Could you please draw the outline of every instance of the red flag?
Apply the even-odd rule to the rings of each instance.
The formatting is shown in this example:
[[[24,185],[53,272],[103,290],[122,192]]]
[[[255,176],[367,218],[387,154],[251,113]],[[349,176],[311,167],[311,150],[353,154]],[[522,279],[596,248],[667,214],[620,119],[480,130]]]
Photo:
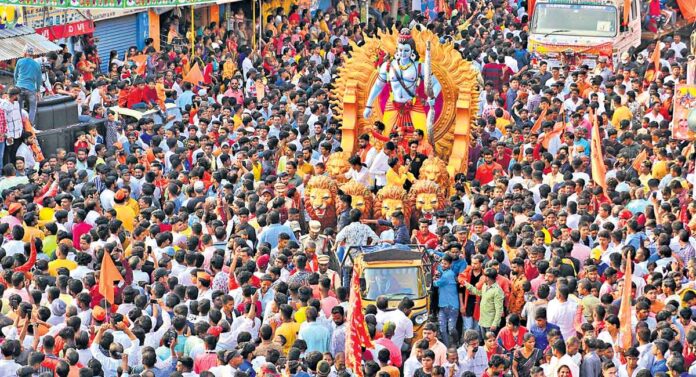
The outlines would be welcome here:
[[[642,163],[647,159],[648,155],[647,150],[646,151],[645,149],[640,152],[638,156],[636,156],[635,160],[632,165],[632,166],[636,171],[640,173],[640,168]]]
[[[620,332],[622,335],[622,342],[621,346],[625,351],[632,346],[632,306],[631,302],[632,294],[632,262],[629,254],[626,262],[624,278],[624,285],[619,313],[620,327]]]
[[[535,6],[535,0],[528,0],[528,8],[527,10],[528,18],[531,22]]]
[[[599,131],[599,126],[594,112],[590,112],[593,120],[591,139],[591,171],[593,180],[603,189],[605,194],[607,193],[606,176],[607,170],[603,159],[601,138]]]
[[[102,294],[109,303],[113,304],[114,302],[115,287],[114,282],[124,280],[114,263],[109,253],[105,252],[101,263],[99,279],[99,293]]]
[[[541,128],[543,122],[546,116],[548,107],[547,109],[546,107],[541,113],[531,129],[531,133],[534,134],[538,132],[542,129]]]
[[[365,322],[360,291],[360,282],[359,278],[361,274],[360,268],[356,265],[353,272],[349,302],[349,308],[347,319],[347,323],[345,341],[345,357],[346,367],[352,370],[354,375],[359,377],[363,377],[362,364],[362,347],[369,348],[373,347]]]
[[[191,84],[198,85],[204,81],[203,75],[197,62],[190,70],[187,75],[183,78],[183,81],[193,83]]]

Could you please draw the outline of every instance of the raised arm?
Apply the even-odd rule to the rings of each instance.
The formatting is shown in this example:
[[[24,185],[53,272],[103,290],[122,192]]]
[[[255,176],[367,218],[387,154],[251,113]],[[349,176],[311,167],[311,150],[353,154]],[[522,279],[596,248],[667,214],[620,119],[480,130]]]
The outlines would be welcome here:
[[[380,67],[377,79],[371,89],[367,100],[365,104],[365,109],[363,114],[364,118],[369,118],[372,113],[372,104],[385,86],[387,82],[387,66],[390,62],[384,62]]]

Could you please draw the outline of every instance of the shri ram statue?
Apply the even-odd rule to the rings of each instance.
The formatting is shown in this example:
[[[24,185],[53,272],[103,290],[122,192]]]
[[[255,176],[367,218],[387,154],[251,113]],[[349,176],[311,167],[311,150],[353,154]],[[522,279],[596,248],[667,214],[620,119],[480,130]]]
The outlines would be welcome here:
[[[427,57],[425,63],[420,63],[414,40],[409,29],[402,29],[398,37],[396,51],[392,59],[381,64],[377,78],[369,92],[363,114],[366,119],[370,117],[372,113],[373,104],[388,83],[390,88],[390,96],[384,108],[383,121],[386,127],[384,131],[388,134],[393,131],[402,132],[406,138],[410,138],[416,129],[421,129],[432,141],[432,129],[428,130],[434,121],[434,110],[436,101],[441,89],[440,83],[431,71],[429,57]],[[426,112],[431,118],[429,124],[426,118]],[[422,98],[427,96],[425,105]]]
[[[375,131],[385,136],[394,131],[401,131],[407,140],[416,129],[423,130],[427,141],[433,146],[434,155],[445,161],[446,173],[452,176],[468,169],[468,154],[474,117],[478,110],[478,73],[471,63],[463,59],[461,54],[452,43],[440,43],[439,37],[428,29],[378,31],[376,36],[364,36],[364,43],[359,46],[351,41],[352,50],[334,81],[331,96],[332,110],[337,119],[341,120],[342,150],[352,155],[358,150],[358,139],[364,132],[376,138],[372,145],[379,145]],[[385,130],[377,130],[374,126],[379,119],[385,126]]]

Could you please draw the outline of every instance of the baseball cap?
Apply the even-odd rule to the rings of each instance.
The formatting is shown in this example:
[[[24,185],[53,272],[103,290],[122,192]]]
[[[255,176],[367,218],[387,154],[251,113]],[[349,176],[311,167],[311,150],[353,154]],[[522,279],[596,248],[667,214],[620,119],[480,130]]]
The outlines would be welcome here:
[[[537,213],[533,215],[530,220],[533,221],[543,221],[544,217],[540,214]]]

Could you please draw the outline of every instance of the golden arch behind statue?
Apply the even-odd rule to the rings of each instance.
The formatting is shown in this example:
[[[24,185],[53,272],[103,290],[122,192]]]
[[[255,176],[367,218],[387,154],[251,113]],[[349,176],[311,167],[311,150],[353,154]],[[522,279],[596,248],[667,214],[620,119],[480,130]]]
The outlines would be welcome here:
[[[421,58],[425,56],[426,42],[431,41],[431,57],[433,74],[440,80],[443,105],[434,127],[435,155],[448,162],[447,169],[451,176],[459,172],[466,171],[472,123],[478,109],[478,74],[470,62],[465,61],[451,43],[441,44],[437,36],[428,30],[420,31],[415,29],[410,32],[416,44],[416,48]],[[342,149],[352,154],[357,150],[357,138],[360,134],[371,131],[374,121],[382,119],[382,110],[376,105],[370,120],[362,117],[367,96],[378,75],[377,58],[382,53],[393,55],[396,49],[398,32],[393,30],[388,33],[382,32],[375,38],[365,37],[364,46],[358,46],[351,42],[352,49],[351,56],[339,71],[339,76],[335,81],[331,96],[335,115],[342,120]]]

